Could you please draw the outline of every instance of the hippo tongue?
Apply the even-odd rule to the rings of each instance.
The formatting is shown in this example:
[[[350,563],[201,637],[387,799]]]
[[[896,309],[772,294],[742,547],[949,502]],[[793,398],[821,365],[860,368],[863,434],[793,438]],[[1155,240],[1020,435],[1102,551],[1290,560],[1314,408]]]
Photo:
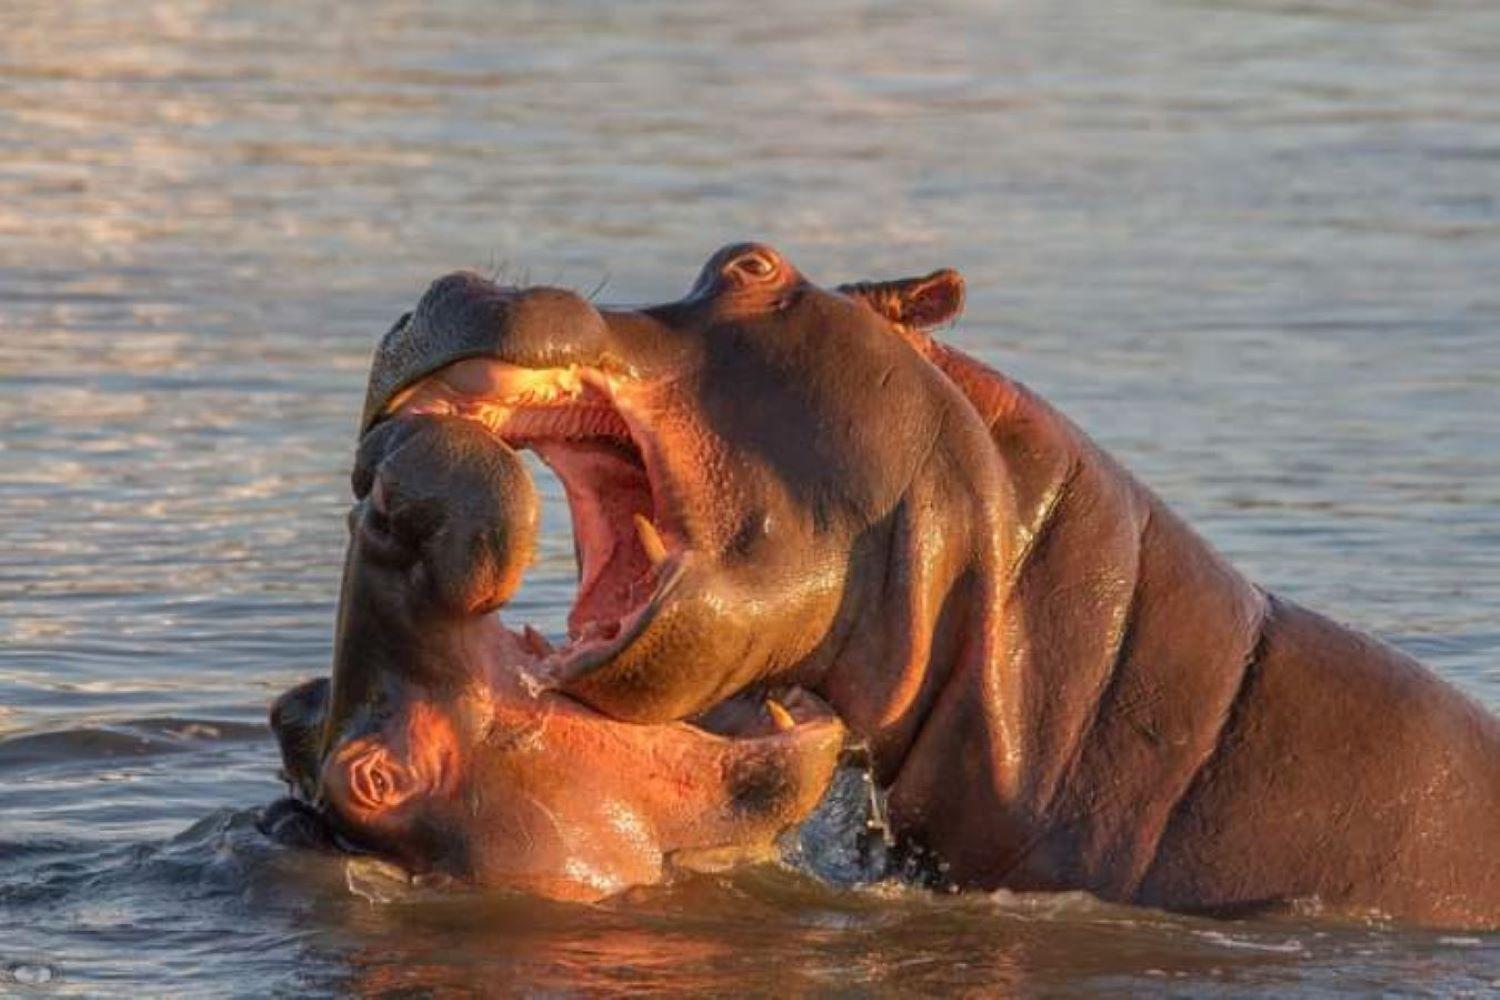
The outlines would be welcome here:
[[[650,575],[652,564],[633,527],[637,516],[649,519],[654,505],[650,483],[638,461],[624,449],[607,441],[539,441],[533,446],[541,459],[557,474],[568,497],[579,566],[579,591],[568,620],[569,631],[577,636],[591,623],[616,621],[639,600],[638,585]]]

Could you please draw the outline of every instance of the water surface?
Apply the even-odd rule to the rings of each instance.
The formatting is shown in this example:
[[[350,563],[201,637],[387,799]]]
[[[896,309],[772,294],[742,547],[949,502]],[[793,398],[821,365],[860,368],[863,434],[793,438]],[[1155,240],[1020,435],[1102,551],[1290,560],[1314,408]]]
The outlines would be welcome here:
[[[327,668],[352,438],[373,341],[434,275],[462,266],[572,285],[620,302],[675,297],[720,243],[762,237],[824,283],[959,267],[970,280],[969,310],[950,338],[1048,394],[1264,584],[1405,647],[1491,707],[1500,706],[1500,18],[1493,3],[1018,1],[1004,3],[446,3],[20,2],[0,6],[0,992],[206,996],[654,990],[687,994],[1056,991],[1483,991],[1500,985],[1500,938],[1300,921],[1215,923],[1103,906],[1075,897],[935,896],[887,885],[850,891],[788,867],[701,879],[594,909],[404,891],[363,868],[274,847],[253,830],[252,810],[281,792],[263,711],[276,692]],[[552,482],[549,536],[517,615],[558,627],[572,590],[571,545]]]

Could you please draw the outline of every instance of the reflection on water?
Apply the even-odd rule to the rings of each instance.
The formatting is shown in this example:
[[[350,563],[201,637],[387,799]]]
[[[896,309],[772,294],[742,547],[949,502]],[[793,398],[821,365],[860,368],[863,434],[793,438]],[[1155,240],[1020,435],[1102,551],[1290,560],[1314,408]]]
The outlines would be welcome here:
[[[254,832],[250,809],[279,793],[263,706],[288,683],[326,668],[352,429],[373,340],[435,273],[463,265],[591,288],[624,302],[675,296],[719,243],[765,237],[827,282],[960,266],[971,282],[969,315],[950,335],[1059,402],[1261,581],[1401,644],[1491,705],[1500,705],[1500,189],[1500,9],[1471,3],[1281,2],[764,3],[720,10],[647,2],[264,4],[203,0],[141,5],[80,1],[0,5],[0,983],[82,995],[136,988],[192,995],[398,991],[407,987],[786,993],[1171,988],[1186,994],[1254,988],[1487,990],[1500,980],[1500,941],[1379,928],[1191,921],[1060,898],[938,897],[884,887],[838,890],[784,868],[689,882],[599,908],[551,907],[524,900],[403,898],[377,906],[350,892],[342,860],[279,851]],[[543,559],[523,593],[519,616],[559,625],[571,586],[571,542],[554,501]]]

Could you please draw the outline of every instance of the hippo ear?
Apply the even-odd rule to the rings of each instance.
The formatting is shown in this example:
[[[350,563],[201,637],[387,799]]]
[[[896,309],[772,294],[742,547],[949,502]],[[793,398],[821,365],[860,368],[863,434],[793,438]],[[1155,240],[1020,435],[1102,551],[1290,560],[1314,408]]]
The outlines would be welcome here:
[[[866,282],[839,286],[838,291],[865,303],[891,322],[913,329],[929,329],[953,320],[961,313],[964,302],[964,279],[954,269],[941,269],[925,276],[882,282]]]

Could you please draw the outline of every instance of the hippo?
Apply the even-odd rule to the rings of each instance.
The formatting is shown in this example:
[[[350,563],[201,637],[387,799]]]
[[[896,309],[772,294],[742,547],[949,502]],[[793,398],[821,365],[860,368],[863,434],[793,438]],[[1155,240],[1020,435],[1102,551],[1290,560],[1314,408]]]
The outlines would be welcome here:
[[[744,242],[717,251],[681,300],[643,308],[603,308],[564,288],[504,286],[469,272],[441,277],[381,340],[372,363],[361,430],[416,413],[468,420],[512,447],[532,450],[559,478],[571,511],[580,575],[566,642],[527,665],[535,683],[624,723],[656,728],[788,684],[812,691],[866,744],[896,839],[924,881],[949,889],[1083,890],[1110,901],[1216,915],[1292,909],[1469,928],[1500,923],[1500,721],[1403,653],[1255,586],[1072,423],[1026,387],[933,335],[961,313],[965,283],[956,271],[820,288],[770,246]]]
[[[494,612],[512,596],[534,551],[538,506],[536,492],[518,455],[479,425],[454,417],[413,416],[386,421],[360,443],[353,478],[355,496],[337,624],[332,676],[301,684],[277,699],[270,717],[299,810],[274,809],[271,829],[311,816],[323,840],[386,858],[417,877],[516,890],[557,899],[594,900],[660,881],[677,868],[717,868],[773,855],[777,835],[809,815],[831,783],[845,738],[842,725],[817,698],[796,690],[703,720],[648,726],[610,719],[559,691],[537,690],[523,668],[546,650],[537,633],[509,631]]]

